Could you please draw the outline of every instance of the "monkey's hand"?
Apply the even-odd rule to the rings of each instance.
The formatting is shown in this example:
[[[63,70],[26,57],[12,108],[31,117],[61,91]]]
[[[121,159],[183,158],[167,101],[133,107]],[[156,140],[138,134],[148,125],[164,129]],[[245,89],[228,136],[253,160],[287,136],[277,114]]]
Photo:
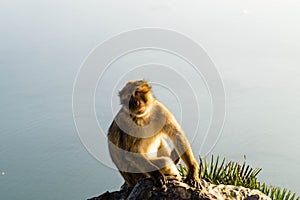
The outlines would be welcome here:
[[[160,187],[162,187],[166,186],[167,182],[168,182],[166,176],[163,174],[158,170],[157,171],[153,171],[151,174],[152,179],[154,182],[154,184]]]
[[[201,182],[199,178],[198,172],[197,169],[190,169],[187,175],[186,182],[193,187],[197,188],[202,189]]]

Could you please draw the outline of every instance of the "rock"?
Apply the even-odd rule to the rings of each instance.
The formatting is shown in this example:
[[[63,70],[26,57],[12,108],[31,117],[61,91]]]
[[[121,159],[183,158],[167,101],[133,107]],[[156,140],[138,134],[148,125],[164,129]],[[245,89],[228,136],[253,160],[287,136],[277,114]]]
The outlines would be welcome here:
[[[180,200],[184,199],[199,200],[259,200],[271,200],[268,196],[257,190],[252,190],[241,186],[223,185],[215,185],[202,180],[201,186],[202,185],[201,189],[193,187],[179,180],[173,180],[175,179],[168,180],[168,183],[163,187],[159,187],[154,185],[152,179],[144,179],[139,182],[132,188],[127,187],[126,185],[122,186],[120,191],[111,192],[107,192],[97,197],[92,198],[88,200],[121,200],[119,199],[128,200]]]

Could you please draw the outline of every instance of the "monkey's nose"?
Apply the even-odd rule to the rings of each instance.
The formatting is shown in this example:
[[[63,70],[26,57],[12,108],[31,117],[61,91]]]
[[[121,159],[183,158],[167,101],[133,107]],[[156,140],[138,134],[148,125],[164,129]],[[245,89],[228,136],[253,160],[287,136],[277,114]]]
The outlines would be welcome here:
[[[136,107],[137,106],[141,105],[140,104],[140,103],[137,99],[135,102]]]

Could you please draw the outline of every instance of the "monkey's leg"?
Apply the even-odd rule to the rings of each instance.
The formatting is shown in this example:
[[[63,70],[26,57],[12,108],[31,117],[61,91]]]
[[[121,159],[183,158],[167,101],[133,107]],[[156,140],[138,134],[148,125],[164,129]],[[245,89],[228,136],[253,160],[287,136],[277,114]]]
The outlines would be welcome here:
[[[157,157],[170,157],[173,161],[176,166],[180,161],[180,157],[176,150],[174,149],[173,149],[170,154],[170,150],[169,147],[164,138],[162,138],[160,144],[160,145],[157,152]]]
[[[113,161],[116,165],[118,167],[119,171],[131,173],[140,173],[144,174],[148,172],[157,171],[159,171],[159,168],[151,162],[150,161],[146,154],[142,153],[132,152],[124,150],[120,148],[113,144],[113,143],[109,142],[109,150]]]
[[[160,169],[159,170],[159,171],[162,176],[158,177],[155,174],[151,176],[155,179],[155,180],[160,182],[162,186],[166,184],[168,181],[168,179],[172,180],[176,179],[177,180],[181,179],[181,177],[178,170],[174,164],[170,157],[159,157],[157,158],[153,158],[149,160]]]
[[[157,157],[159,158],[154,158],[150,159],[151,162],[159,168],[160,172],[164,175],[174,176],[178,176],[179,174],[179,173],[175,165],[170,157]]]
[[[127,183],[130,185],[135,185],[141,178],[150,177],[151,177],[158,180],[158,184],[163,185],[167,182],[166,181],[164,174],[160,171],[160,168],[155,165],[156,164],[150,161],[151,159],[146,156],[148,155],[141,153],[137,153],[126,151],[122,149],[119,148],[110,142],[109,143],[109,149],[113,160],[116,165]]]
[[[175,170],[176,169],[177,170],[171,159],[167,157],[155,158],[152,159],[144,156],[141,154],[137,156],[134,156],[134,159],[130,162],[134,161],[133,164],[135,167],[135,169],[138,169],[139,174],[133,174],[138,178],[149,177],[153,179],[154,183],[161,187],[165,185],[167,182],[165,175],[177,175]],[[175,169],[173,168],[171,168],[167,166],[171,162],[173,166],[174,165]]]
[[[153,178],[155,182],[161,186],[165,185],[167,182],[166,176],[172,176],[177,179],[180,178],[179,172],[175,165],[170,157],[164,157],[150,158],[142,156],[142,154],[139,154],[134,157],[132,161],[131,161],[133,165],[131,166],[135,166],[135,169],[138,169],[137,173],[140,173],[139,177],[149,177]],[[134,174],[137,175],[139,174]]]
[[[170,157],[170,151],[169,147],[166,142],[164,138],[161,138],[160,144],[157,152],[157,157]]]

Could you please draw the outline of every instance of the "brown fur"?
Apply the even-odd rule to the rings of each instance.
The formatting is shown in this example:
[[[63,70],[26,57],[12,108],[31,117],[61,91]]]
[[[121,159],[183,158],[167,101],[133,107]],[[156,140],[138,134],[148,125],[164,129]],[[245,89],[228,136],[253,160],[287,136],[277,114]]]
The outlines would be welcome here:
[[[191,184],[195,185],[199,184],[197,164],[187,139],[174,117],[168,110],[168,109],[157,100],[152,93],[151,88],[147,81],[142,80],[140,81],[129,81],[119,93],[122,107],[115,118],[110,127],[108,133],[108,139],[110,155],[128,185],[134,186],[139,179],[146,177],[159,178],[165,175],[180,176],[175,166],[181,158],[187,166],[189,170],[187,179]],[[175,148],[171,153],[165,141],[165,136],[173,142]]]

